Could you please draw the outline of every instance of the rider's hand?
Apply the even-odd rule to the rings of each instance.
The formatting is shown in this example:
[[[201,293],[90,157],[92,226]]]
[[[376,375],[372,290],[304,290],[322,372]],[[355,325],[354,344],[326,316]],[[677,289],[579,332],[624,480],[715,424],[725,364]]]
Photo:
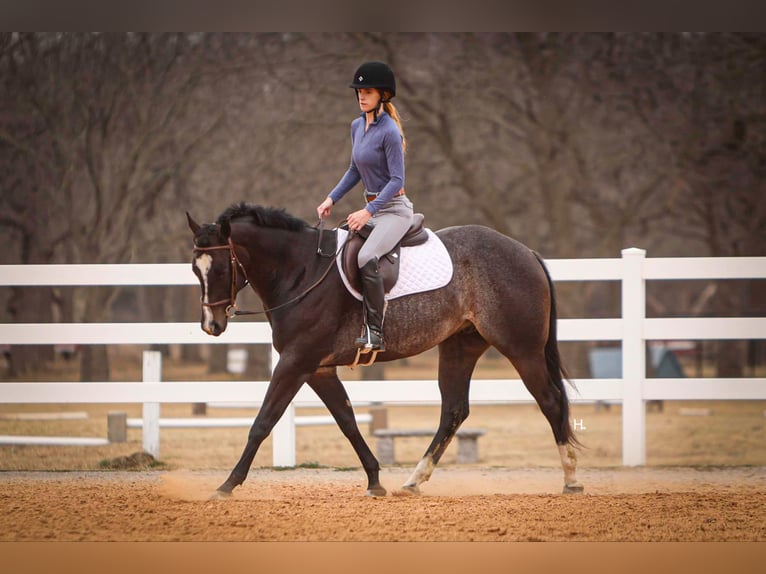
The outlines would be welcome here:
[[[333,205],[333,200],[328,196],[317,208],[318,218],[323,219],[329,216]]]
[[[365,209],[361,209],[350,214],[347,218],[348,223],[351,230],[356,231],[361,230],[371,217],[370,212]]]

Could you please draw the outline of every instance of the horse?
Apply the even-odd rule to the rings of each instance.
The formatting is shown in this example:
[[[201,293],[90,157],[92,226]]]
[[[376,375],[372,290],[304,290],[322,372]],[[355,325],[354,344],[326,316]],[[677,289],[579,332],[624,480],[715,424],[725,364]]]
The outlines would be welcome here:
[[[318,395],[355,451],[368,478],[366,496],[385,496],[387,492],[379,480],[380,465],[359,431],[349,398],[337,373],[337,367],[351,364],[357,352],[354,342],[363,321],[362,304],[345,289],[334,257],[323,257],[318,245],[324,230],[281,209],[242,202],[226,208],[213,223],[199,224],[186,212],[193,239],[192,268],[201,285],[201,329],[210,335],[219,337],[236,311],[236,294],[248,284],[260,298],[272,330],[273,344],[279,355],[261,407],[251,427],[241,457],[214,496],[225,497],[245,481],[259,447],[305,382]],[[550,425],[559,453],[564,475],[563,493],[582,493],[583,487],[576,477],[577,450],[581,446],[572,429],[563,368],[556,339],[556,299],[552,280],[541,256],[521,243],[486,226],[462,225],[436,231],[453,262],[453,275],[446,287],[389,300],[385,316],[386,349],[376,359],[383,362],[413,356],[439,345],[438,384],[442,401],[438,430],[400,492],[418,495],[469,412],[469,385],[476,362],[491,345],[512,363]]]

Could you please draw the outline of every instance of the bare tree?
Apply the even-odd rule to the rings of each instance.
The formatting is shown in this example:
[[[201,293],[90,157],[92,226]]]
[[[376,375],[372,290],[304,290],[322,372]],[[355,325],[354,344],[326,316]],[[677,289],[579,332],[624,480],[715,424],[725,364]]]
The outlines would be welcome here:
[[[432,228],[468,223],[483,223],[517,238],[549,257],[614,256],[624,246],[641,245],[660,255],[762,255],[766,197],[764,190],[764,36],[731,34],[440,34],[382,33],[310,34],[161,34],[6,34],[0,36],[0,224],[22,262],[178,261],[189,256],[184,210],[209,221],[231,203],[243,200],[283,207],[310,221],[316,205],[331,190],[347,166],[350,151],[349,124],[358,112],[348,77],[362,60],[385,59],[395,70],[399,87],[397,101],[408,137],[407,191]],[[561,287],[563,311],[613,313],[620,304],[615,292],[589,285]],[[107,313],[114,293],[106,290],[75,299],[80,315],[95,320]],[[50,293],[32,305],[13,300],[18,320],[49,320],[30,316],[50,307]],[[701,313],[724,301],[724,290],[718,290]],[[340,219],[355,200],[351,198],[334,212]],[[697,300],[704,286],[683,296],[684,302]],[[657,297],[656,308],[671,306],[664,293]]]
[[[672,188],[654,214],[654,238],[664,237],[674,251],[684,240],[688,249],[701,255],[720,256],[763,255],[766,251],[763,230],[766,226],[766,138],[766,115],[763,107],[766,85],[763,70],[766,65],[766,41],[762,35],[705,33],[623,38],[620,44],[633,47],[630,59],[624,53],[614,65],[626,75],[617,77],[623,86],[625,99],[652,137],[651,144],[661,150],[666,161],[657,164],[657,172],[673,182]],[[724,282],[717,284],[714,293],[696,312],[730,316],[751,312],[750,282]],[[716,343],[719,376],[741,376],[747,353],[745,341]],[[711,286],[704,285],[697,290],[703,292]]]
[[[219,121],[215,114],[195,116],[198,93],[214,78],[213,68],[194,60],[200,49],[199,42],[186,35],[82,34],[14,34],[3,37],[0,65],[5,79],[4,102],[8,120],[0,123],[0,141],[13,160],[2,185],[11,192],[3,195],[3,211],[14,214],[12,225],[23,225],[39,245],[28,261],[129,262],[145,243],[147,224],[161,207],[175,174],[190,168],[198,152]],[[81,321],[99,321],[106,317],[116,289],[91,289],[82,306]],[[103,347],[88,347],[83,354],[83,380],[108,379],[108,365]]]

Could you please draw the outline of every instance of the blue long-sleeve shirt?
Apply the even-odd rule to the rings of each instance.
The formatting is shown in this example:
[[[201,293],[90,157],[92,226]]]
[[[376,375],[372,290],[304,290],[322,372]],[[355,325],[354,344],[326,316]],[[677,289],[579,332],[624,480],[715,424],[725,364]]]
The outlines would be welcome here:
[[[361,180],[368,192],[379,194],[375,200],[367,204],[365,208],[373,215],[390,201],[392,197],[404,187],[405,177],[402,137],[397,124],[387,113],[381,112],[365,133],[365,113],[351,122],[352,152],[350,166],[329,196],[335,204]]]

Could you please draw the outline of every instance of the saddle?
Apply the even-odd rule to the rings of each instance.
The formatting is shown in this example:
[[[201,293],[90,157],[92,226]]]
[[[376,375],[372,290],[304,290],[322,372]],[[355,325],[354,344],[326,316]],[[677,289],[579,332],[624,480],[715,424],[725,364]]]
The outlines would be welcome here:
[[[391,292],[399,277],[400,251],[401,247],[408,247],[420,245],[428,241],[428,233],[423,226],[424,215],[420,213],[415,213],[410,227],[398,244],[388,253],[379,260],[379,269],[383,279],[385,293]],[[361,293],[361,283],[357,257],[362,246],[374,227],[368,223],[361,230],[349,234],[349,239],[344,243],[342,256],[343,270],[351,286]],[[344,223],[341,228],[348,230],[348,224]]]

